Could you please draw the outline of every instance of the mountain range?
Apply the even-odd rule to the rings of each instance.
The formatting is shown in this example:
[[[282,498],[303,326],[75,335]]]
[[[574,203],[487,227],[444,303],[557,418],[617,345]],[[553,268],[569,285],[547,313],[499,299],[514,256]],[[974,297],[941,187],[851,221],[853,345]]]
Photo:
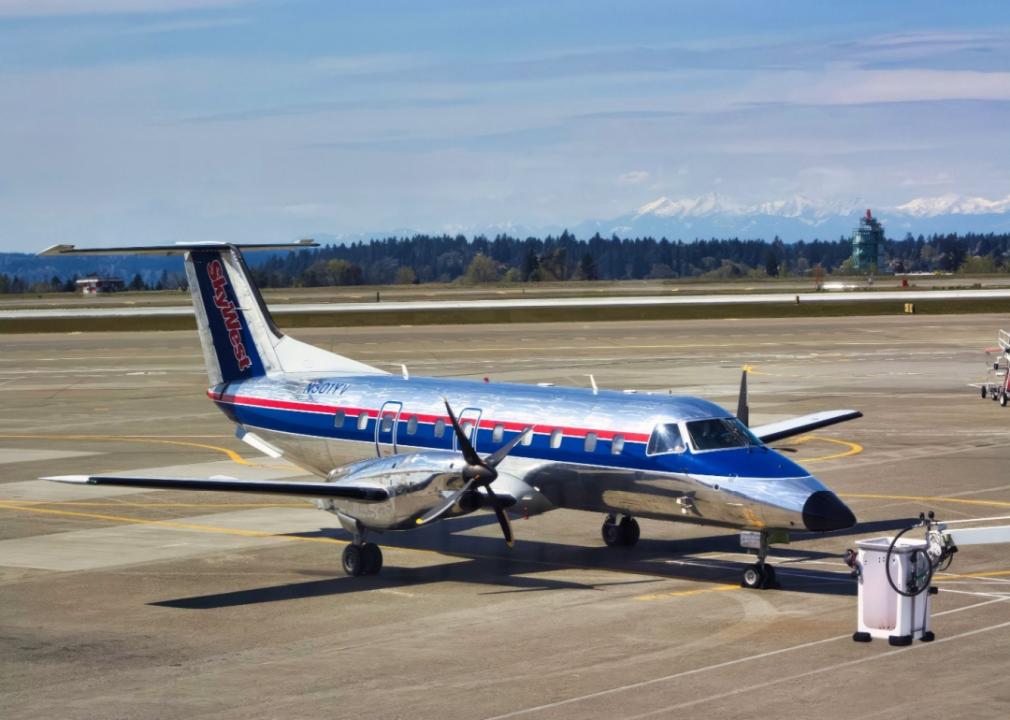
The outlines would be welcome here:
[[[637,237],[648,236],[687,240],[729,237],[771,239],[777,236],[787,242],[816,239],[831,240],[849,236],[863,214],[872,205],[864,200],[825,202],[798,195],[783,199],[747,204],[716,193],[696,197],[675,199],[660,197],[616,218],[583,222],[571,229],[577,237],[586,237],[598,232],[603,236]],[[928,235],[936,233],[1010,232],[1010,196],[995,200],[951,194],[941,196],[917,198],[897,206],[873,208],[873,213],[883,224],[888,238],[900,239],[907,233]]]

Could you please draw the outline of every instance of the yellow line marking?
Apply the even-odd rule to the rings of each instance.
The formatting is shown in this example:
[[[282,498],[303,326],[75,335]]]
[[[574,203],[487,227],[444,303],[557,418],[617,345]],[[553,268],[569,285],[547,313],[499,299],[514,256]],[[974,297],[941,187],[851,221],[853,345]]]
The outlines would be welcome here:
[[[114,442],[119,441],[163,444],[177,446],[192,447],[209,450],[225,454],[229,459],[238,464],[246,466],[258,466],[258,464],[248,461],[230,449],[214,445],[187,441],[166,439],[158,437],[126,435],[122,436],[114,435],[58,435],[26,434],[24,435],[0,435],[0,439],[28,439],[51,440],[64,440],[69,441],[76,440],[106,442]]]
[[[60,516],[81,518],[123,523],[152,525],[177,529],[251,537],[275,538],[281,540],[315,542],[320,542],[343,545],[349,544],[348,541],[331,538],[308,537],[277,534],[268,531],[246,530],[231,528],[226,528],[168,520],[156,520],[104,514],[60,510],[21,505],[7,501],[0,501],[0,508]]]
[[[298,535],[276,534],[266,531],[247,530],[220,527],[169,520],[155,520],[125,516],[62,510],[25,505],[17,501],[0,500],[0,509],[20,511],[64,517],[143,525],[153,525],[174,529],[252,537],[274,538],[282,541],[323,543],[342,546],[350,544],[350,541],[324,537],[307,537]],[[532,559],[519,559],[520,563],[560,570],[578,569],[596,572],[607,572],[640,577],[654,577],[666,580],[679,578],[668,575],[657,575],[643,570],[589,566]],[[393,545],[392,549],[436,556],[441,558],[500,560],[502,556],[468,553],[454,553],[450,551],[397,546]],[[708,592],[708,588],[695,591],[682,591],[686,594]],[[726,585],[715,589],[732,589],[738,586]]]
[[[170,508],[260,508],[309,507],[308,503],[177,503],[171,502],[91,501],[30,500],[0,498],[0,503],[15,503],[29,507],[55,505],[106,507]]]
[[[994,500],[981,500],[935,496],[888,495],[884,494],[849,493],[840,495],[846,498],[892,500],[898,500],[920,502],[940,502],[969,505],[1005,508],[1010,507],[1010,502]]]
[[[634,598],[635,600],[646,601],[656,600],[673,597],[686,597],[705,594],[713,592],[719,592],[741,590],[741,585],[721,584],[713,587],[695,589],[652,594],[641,595]]]
[[[793,445],[800,444],[812,441],[824,442],[842,446],[848,448],[843,452],[802,459],[802,463],[822,462],[852,456],[863,452],[864,447],[857,443],[843,440],[816,435],[804,435],[791,441]]]

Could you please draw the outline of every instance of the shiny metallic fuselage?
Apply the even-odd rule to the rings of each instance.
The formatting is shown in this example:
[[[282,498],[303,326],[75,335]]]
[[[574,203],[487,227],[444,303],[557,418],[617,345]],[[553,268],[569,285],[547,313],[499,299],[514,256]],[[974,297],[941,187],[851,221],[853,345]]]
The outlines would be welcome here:
[[[697,398],[626,394],[613,392],[428,378],[405,379],[394,375],[349,376],[288,375],[252,379],[215,387],[210,393],[230,418],[283,451],[286,458],[321,476],[333,479],[333,470],[349,457],[373,457],[364,473],[399,489],[386,509],[348,501],[327,501],[325,507],[374,529],[408,529],[414,519],[451,490],[452,476],[441,472],[454,450],[451,428],[437,436],[438,419],[445,421],[443,397],[457,409],[462,421],[476,426],[470,435],[479,453],[489,453],[527,426],[534,427],[531,444],[518,446],[501,466],[494,492],[515,497],[514,514],[534,514],[559,507],[746,528],[804,529],[803,506],[813,493],[827,490],[812,474],[765,446],[698,452],[691,446],[685,452],[650,456],[646,451],[648,436],[658,424],[732,415],[719,406]],[[381,471],[373,459],[384,456],[408,457],[416,453],[426,461]]]

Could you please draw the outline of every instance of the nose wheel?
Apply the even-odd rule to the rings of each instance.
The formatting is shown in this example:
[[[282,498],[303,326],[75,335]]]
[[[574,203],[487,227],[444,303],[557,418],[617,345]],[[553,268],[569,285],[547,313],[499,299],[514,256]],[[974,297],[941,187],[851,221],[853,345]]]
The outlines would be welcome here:
[[[606,545],[612,547],[618,546],[623,547],[632,547],[638,542],[640,535],[640,527],[636,520],[629,516],[617,516],[612,514],[607,516],[601,528],[601,535]]]
[[[746,567],[743,572],[741,580],[741,587],[752,589],[766,589],[778,587],[776,579],[775,568],[766,562],[769,549],[769,535],[767,531],[761,532],[747,532],[741,533],[741,545],[747,548],[757,550],[757,562]]]

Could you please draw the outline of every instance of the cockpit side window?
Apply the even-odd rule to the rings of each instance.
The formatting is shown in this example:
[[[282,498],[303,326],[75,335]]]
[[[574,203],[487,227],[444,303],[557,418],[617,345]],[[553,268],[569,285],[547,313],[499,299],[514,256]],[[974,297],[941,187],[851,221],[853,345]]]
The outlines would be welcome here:
[[[695,450],[700,452],[704,451],[757,446],[762,444],[737,418],[713,418],[688,422],[686,426]]]
[[[679,426],[675,423],[664,423],[656,426],[651,435],[647,447],[647,454],[652,455],[684,452],[686,448]]]

